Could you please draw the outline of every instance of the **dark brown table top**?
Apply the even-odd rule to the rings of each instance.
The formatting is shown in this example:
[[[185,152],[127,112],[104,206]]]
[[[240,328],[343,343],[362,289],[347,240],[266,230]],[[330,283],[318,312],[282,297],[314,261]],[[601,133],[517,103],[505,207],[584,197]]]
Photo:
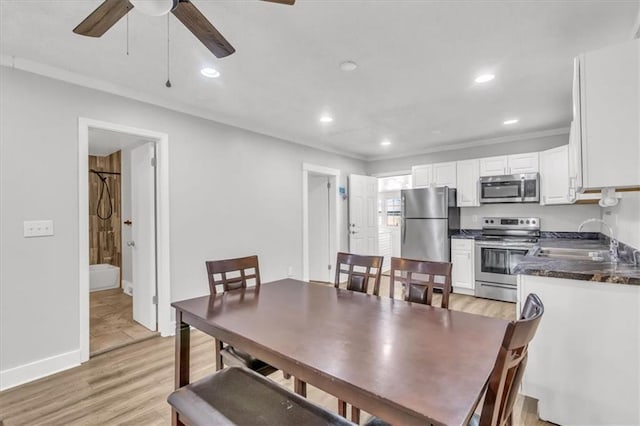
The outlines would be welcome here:
[[[437,424],[462,425],[468,421],[490,375],[506,328],[507,321],[394,300],[290,279],[262,284],[260,290],[248,289],[176,302],[171,305],[182,312],[182,320],[211,335],[252,353],[261,359],[315,386],[355,404],[360,408],[386,419],[406,423],[407,419]]]

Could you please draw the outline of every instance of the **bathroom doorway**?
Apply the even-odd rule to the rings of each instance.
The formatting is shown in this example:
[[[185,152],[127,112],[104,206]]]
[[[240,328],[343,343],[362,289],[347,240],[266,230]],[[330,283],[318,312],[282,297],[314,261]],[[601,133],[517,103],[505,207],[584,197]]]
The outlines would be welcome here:
[[[155,140],[131,134],[101,129],[89,128],[89,219],[90,357],[124,346],[157,336],[157,315],[154,300],[156,294],[155,189]]]
[[[79,139],[80,183],[79,187],[80,225],[80,334],[82,362],[101,353],[156,336],[170,334],[168,290],[168,199],[167,136],[164,134],[80,118]]]

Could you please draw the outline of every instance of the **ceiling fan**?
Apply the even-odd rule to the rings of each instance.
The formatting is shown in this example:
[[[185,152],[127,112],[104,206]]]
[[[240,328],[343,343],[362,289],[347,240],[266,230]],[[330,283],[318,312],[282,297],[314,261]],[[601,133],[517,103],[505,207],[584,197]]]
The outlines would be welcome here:
[[[148,15],[155,16],[165,15],[170,12],[190,31],[218,58],[223,58],[235,52],[235,50],[219,31],[213,26],[191,1],[187,0],[106,0],[97,8],[72,31],[77,34],[93,37],[100,37],[130,11],[135,7],[142,12]],[[262,0],[276,3],[293,5],[296,0]]]

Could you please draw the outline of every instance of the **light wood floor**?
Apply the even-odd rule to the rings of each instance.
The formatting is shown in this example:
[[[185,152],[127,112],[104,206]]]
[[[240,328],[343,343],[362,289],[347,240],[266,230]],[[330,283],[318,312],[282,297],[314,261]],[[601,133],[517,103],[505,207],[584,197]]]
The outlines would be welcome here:
[[[0,393],[0,419],[7,425],[170,425],[170,410],[165,398],[173,389],[173,375],[174,343],[173,338],[154,338],[102,354],[79,367]],[[452,295],[451,309],[511,319],[515,314],[515,305],[458,295]],[[191,342],[192,380],[196,380],[214,371],[213,353],[214,347],[212,339],[198,331],[193,331]],[[535,399],[519,398],[514,411],[514,425],[537,426],[547,424],[537,420]],[[335,398],[311,386],[308,390],[308,397],[328,409],[337,411],[337,402]],[[292,389],[292,380],[285,380],[280,372],[275,372],[271,378]],[[368,415],[363,415],[362,420],[366,421]]]
[[[90,352],[92,356],[158,335],[158,333],[150,330],[133,320],[132,297],[123,293],[121,288],[90,292]]]

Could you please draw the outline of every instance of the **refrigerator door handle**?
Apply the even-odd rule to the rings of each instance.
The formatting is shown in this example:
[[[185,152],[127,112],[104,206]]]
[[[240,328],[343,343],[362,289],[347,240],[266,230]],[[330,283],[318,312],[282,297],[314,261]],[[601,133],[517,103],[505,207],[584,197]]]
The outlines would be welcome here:
[[[406,220],[405,216],[406,212],[406,200],[404,196],[402,196],[402,202],[401,223],[402,243],[403,245],[406,241]]]

